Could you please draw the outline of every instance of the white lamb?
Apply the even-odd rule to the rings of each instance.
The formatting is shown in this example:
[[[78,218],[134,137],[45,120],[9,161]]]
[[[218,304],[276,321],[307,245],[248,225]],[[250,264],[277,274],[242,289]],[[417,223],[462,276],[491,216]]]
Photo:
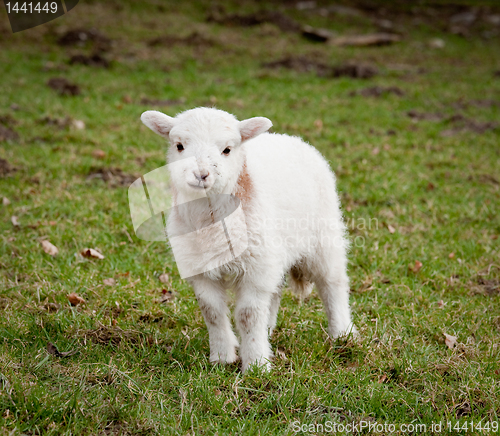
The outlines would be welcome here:
[[[180,247],[185,261],[206,262],[201,273],[189,278],[208,328],[211,362],[236,362],[238,341],[231,327],[227,302],[227,291],[232,288],[236,296],[235,320],[241,338],[240,355],[244,371],[254,364],[270,369],[272,354],[269,339],[276,322],[285,274],[290,273],[290,287],[303,297],[310,293],[314,283],[323,302],[329,325],[328,332],[333,337],[356,332],[350,314],[346,253],[348,246],[333,174],[327,163],[317,150],[297,137],[266,132],[273,125],[267,118],[259,117],[239,121],[229,113],[211,108],[196,108],[182,113],[173,118],[157,111],[145,111],[141,117],[143,123],[156,133],[170,140],[171,145],[167,154],[168,162],[177,164],[171,175],[175,195],[174,204],[184,205],[170,214],[167,226],[168,237],[199,231],[213,223],[221,197],[240,199],[245,221],[234,224],[231,238],[244,238],[248,243],[246,250],[230,262],[212,263],[219,254],[219,241],[212,240],[210,233],[198,232],[196,243]],[[206,194],[212,210],[204,211],[194,199],[199,198],[200,189]]]

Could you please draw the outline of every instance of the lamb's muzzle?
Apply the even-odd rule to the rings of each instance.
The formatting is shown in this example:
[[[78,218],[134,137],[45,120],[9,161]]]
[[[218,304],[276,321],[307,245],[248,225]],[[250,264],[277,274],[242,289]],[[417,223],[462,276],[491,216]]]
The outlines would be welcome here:
[[[236,295],[235,321],[240,335],[240,355],[244,371],[253,363],[269,369],[272,354],[268,338],[276,324],[284,275],[290,271],[291,288],[304,297],[310,293],[314,284],[324,305],[331,337],[355,332],[349,305],[349,282],[347,274],[347,255],[348,245],[333,173],[318,151],[297,137],[265,133],[273,124],[266,118],[258,117],[240,121],[226,112],[209,108],[197,108],[181,113],[174,118],[155,111],[146,111],[141,118],[148,127],[171,142],[168,154],[174,196],[174,207],[168,218],[167,231],[181,273],[193,272],[189,280],[193,287],[208,329],[210,342],[210,361],[215,362],[234,362],[237,358],[236,349],[238,342],[229,321],[226,290],[233,288]],[[234,213],[224,215],[232,198],[239,200]]]

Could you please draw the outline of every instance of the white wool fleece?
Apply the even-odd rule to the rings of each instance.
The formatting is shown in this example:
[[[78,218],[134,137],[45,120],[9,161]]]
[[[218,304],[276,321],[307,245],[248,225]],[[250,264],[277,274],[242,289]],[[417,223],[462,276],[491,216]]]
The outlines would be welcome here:
[[[235,319],[241,342],[239,352],[244,370],[255,363],[269,370],[272,356],[269,339],[276,322],[284,276],[289,272],[291,288],[303,297],[310,293],[314,284],[323,302],[329,325],[329,333],[332,337],[355,332],[349,305],[349,282],[347,274],[347,254],[348,245],[333,174],[327,163],[317,150],[297,137],[266,133],[273,124],[266,118],[258,117],[240,121],[226,112],[211,108],[197,108],[182,113],[173,118],[156,111],[147,111],[141,116],[142,122],[158,134],[169,139],[168,162],[173,163],[171,177],[175,194],[174,203],[182,206],[173,210],[168,219],[167,230],[169,236],[187,234],[198,230],[197,240],[180,248],[183,262],[206,263],[204,272],[190,278],[209,333],[211,362],[234,362],[237,358],[238,341],[230,325],[226,291],[232,287],[236,295]],[[244,221],[232,221],[230,239],[248,241],[247,250],[229,262],[217,262],[222,259],[224,242],[220,245],[209,231],[203,232],[224,209],[220,199],[230,197],[222,194],[231,194],[239,199],[244,212]],[[211,209],[208,213],[195,199],[200,197],[200,189],[208,197]]]

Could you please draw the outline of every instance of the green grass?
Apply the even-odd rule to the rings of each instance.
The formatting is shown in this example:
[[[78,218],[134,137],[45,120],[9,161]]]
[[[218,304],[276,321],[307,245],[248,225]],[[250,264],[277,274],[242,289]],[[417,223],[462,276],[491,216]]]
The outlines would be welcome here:
[[[500,68],[498,36],[486,40],[476,33],[467,39],[446,32],[440,26],[402,21],[404,40],[390,47],[344,48],[311,43],[268,24],[248,28],[228,27],[204,21],[207,9],[196,3],[173,3],[160,10],[154,2],[83,2],[69,16],[12,36],[5,13],[0,12],[0,116],[11,115],[20,140],[0,143],[0,157],[16,169],[0,177],[0,195],[11,202],[0,207],[0,434],[8,434],[145,434],[294,434],[294,421],[303,424],[377,422],[427,424],[451,421],[500,421],[499,182],[500,154],[498,129],[479,133],[466,129],[444,137],[441,132],[461,126],[450,118],[458,113],[477,122],[499,122],[500,79],[492,73]],[[335,172],[353,243],[350,259],[353,316],[361,339],[331,341],[325,332],[327,324],[317,293],[301,304],[286,290],[271,343],[277,354],[272,373],[250,372],[243,375],[238,366],[212,366],[209,362],[208,335],[191,287],[180,278],[167,245],[136,239],[128,211],[127,188],[87,177],[100,168],[118,168],[137,177],[164,165],[165,145],[139,122],[140,114],[151,106],[139,104],[142,97],[179,100],[179,104],[159,109],[171,114],[200,105],[215,105],[242,118],[260,115],[272,119],[275,132],[299,135],[321,150]],[[370,80],[319,78],[313,73],[265,69],[261,63],[299,54],[334,64],[352,60],[376,64],[381,74]],[[114,40],[110,70],[66,64],[70,54],[91,51],[91,47],[63,48],[54,43],[64,29],[95,26]],[[292,9],[286,13],[302,22],[350,33],[376,30],[369,19],[348,17],[330,21],[314,12],[298,12]],[[212,46],[149,47],[145,42],[166,33],[184,37],[196,31],[217,42]],[[82,95],[63,98],[45,84],[59,75],[81,86]],[[349,93],[374,85],[400,87],[405,96],[365,97]],[[85,130],[47,125],[40,121],[45,117],[84,120]],[[157,278],[163,271],[171,274],[174,300],[160,305],[163,285]],[[97,248],[106,256],[104,260],[85,259],[78,254],[86,247]],[[412,121],[407,111],[441,114],[440,120]],[[64,358],[46,353],[48,342],[76,355]],[[60,251],[54,258],[42,251],[40,240],[49,239]],[[71,307],[66,296],[74,291],[87,301],[83,306]],[[437,36],[446,42],[444,49],[429,49],[427,42]],[[455,349],[446,347],[444,333],[458,337]],[[409,269],[418,259],[424,266],[416,273]],[[247,2],[240,10],[250,12],[259,6]],[[473,104],[477,100],[493,100],[497,105]],[[115,278],[116,286],[103,285],[105,278]],[[103,160],[93,156],[96,149],[106,152]],[[238,10],[238,4],[227,2],[228,10]],[[17,216],[20,226],[13,226],[10,217]]]

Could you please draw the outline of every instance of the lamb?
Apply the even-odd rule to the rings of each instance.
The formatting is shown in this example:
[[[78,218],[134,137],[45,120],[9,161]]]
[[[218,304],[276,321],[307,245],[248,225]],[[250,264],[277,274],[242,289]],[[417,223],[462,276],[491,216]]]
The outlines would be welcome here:
[[[145,111],[141,117],[142,122],[154,132],[170,141],[167,157],[169,164],[175,164],[171,173],[175,204],[184,206],[172,209],[167,222],[167,233],[170,239],[176,235],[196,234],[196,242],[177,246],[183,260],[202,267],[202,272],[189,277],[208,330],[211,362],[232,363],[238,359],[238,346],[243,372],[255,365],[270,370],[272,355],[269,338],[275,327],[285,275],[290,274],[290,288],[303,298],[310,294],[315,283],[328,319],[328,331],[332,338],[357,333],[351,319],[349,301],[349,281],[347,273],[347,258],[348,242],[336,190],[335,177],[326,161],[317,150],[297,137],[267,132],[273,124],[268,118],[257,117],[239,121],[232,115],[219,109],[199,107],[171,117],[157,111]],[[201,231],[215,222],[214,215],[225,213],[222,198],[236,198],[241,204],[244,220],[232,221],[231,242],[244,241],[246,249],[228,262],[211,263],[222,253],[212,234]],[[241,341],[240,345],[230,323],[227,296],[228,289],[233,289],[236,297],[235,320]],[[210,210],[203,210],[198,203],[201,191],[209,200]]]

